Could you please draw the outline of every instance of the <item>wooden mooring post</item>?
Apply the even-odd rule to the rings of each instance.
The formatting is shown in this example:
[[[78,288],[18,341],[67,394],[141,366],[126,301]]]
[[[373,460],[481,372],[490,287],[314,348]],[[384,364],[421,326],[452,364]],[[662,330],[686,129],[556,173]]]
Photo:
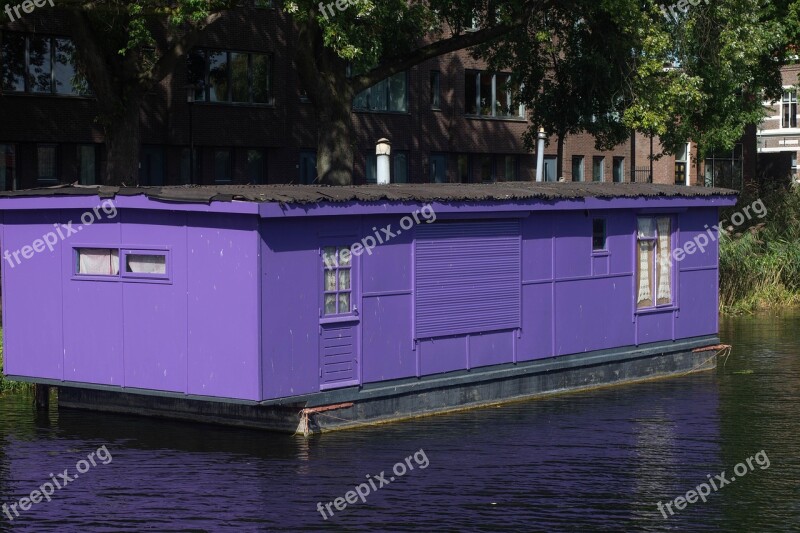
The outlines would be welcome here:
[[[46,385],[36,384],[34,386],[34,403],[37,410],[48,410],[49,406],[50,386]]]

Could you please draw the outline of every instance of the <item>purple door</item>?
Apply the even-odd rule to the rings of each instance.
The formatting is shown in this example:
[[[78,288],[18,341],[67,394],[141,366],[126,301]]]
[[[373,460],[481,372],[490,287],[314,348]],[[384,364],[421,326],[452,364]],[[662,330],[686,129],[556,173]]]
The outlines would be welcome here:
[[[319,344],[320,362],[320,389],[324,390],[360,384],[360,320],[356,297],[355,282],[358,278],[356,259],[350,255],[348,246],[324,246],[321,251],[322,263],[322,297],[320,313],[320,340]]]

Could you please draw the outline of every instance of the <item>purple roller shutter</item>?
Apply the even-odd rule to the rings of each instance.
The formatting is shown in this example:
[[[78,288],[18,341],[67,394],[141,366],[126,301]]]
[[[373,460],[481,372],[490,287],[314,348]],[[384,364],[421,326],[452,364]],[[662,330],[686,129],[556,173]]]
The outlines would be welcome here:
[[[427,338],[519,328],[521,324],[521,238],[519,221],[442,222],[418,228],[415,247],[415,338]]]

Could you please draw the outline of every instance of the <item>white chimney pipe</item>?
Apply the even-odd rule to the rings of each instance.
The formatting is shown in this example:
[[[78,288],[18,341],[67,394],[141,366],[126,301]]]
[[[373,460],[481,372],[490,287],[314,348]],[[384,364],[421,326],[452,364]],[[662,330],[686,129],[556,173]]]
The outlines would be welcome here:
[[[387,139],[383,138],[378,141],[376,146],[377,164],[377,184],[390,184],[390,166],[391,142]]]
[[[544,160],[545,142],[547,138],[544,128],[540,128],[538,133],[537,156],[536,178],[536,182],[543,182]]]

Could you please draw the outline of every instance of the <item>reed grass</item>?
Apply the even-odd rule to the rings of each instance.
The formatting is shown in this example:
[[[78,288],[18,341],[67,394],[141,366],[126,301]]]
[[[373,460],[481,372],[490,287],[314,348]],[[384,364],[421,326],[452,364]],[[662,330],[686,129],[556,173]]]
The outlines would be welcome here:
[[[27,383],[12,381],[5,378],[3,371],[3,332],[1,327],[0,329],[0,394],[8,392],[18,392],[31,389],[31,385]]]
[[[735,314],[750,313],[760,310],[800,306],[800,188],[795,188],[790,191],[783,189],[762,194],[761,198],[767,207],[767,216],[763,219],[754,218],[730,235],[720,239],[720,309],[723,314]],[[745,191],[736,207],[721,213],[722,220],[728,220],[733,213],[740,211],[759,197],[756,193]]]

